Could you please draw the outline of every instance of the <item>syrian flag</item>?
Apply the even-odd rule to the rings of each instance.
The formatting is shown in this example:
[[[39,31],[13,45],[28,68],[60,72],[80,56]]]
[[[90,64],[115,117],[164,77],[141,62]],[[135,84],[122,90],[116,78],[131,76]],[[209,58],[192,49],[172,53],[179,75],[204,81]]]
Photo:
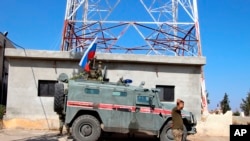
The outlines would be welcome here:
[[[97,41],[97,37],[96,37],[86,50],[83,55],[79,64],[79,67],[80,65],[83,69],[84,67],[84,70],[88,72],[90,71],[89,64],[89,60],[94,58],[97,46],[96,39]]]

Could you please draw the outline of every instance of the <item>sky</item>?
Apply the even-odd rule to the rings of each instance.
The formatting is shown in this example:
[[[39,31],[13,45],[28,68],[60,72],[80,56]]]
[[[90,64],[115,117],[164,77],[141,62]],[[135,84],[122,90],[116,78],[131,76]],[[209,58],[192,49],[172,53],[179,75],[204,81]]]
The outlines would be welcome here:
[[[222,99],[225,93],[229,94],[230,104],[233,110],[240,109],[241,98],[245,98],[250,89],[250,27],[249,29],[250,19],[248,16],[250,15],[250,0],[198,0],[199,19],[200,27],[202,49],[203,55],[207,58],[207,63],[204,68],[206,83],[206,87],[209,95],[210,102],[209,109],[215,109],[217,105]],[[66,0],[62,0],[58,1],[54,0],[44,0],[40,1],[28,0],[0,0],[0,32],[9,31],[8,38],[9,38],[16,43],[28,49],[38,49],[59,50],[60,45],[65,11],[66,4]],[[132,5],[124,5],[125,8]]]

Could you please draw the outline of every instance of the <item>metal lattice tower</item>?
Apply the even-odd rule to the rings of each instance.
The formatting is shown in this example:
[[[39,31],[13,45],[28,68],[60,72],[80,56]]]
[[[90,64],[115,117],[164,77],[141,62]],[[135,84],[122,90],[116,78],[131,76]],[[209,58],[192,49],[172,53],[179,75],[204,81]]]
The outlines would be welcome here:
[[[97,42],[98,44],[97,51],[107,53],[123,53],[146,54],[161,55],[184,56],[202,56],[197,5],[197,0],[67,0],[65,19],[64,23],[61,47],[61,51],[81,51],[86,47],[97,37]],[[207,106],[205,82],[203,68],[201,68],[201,91],[203,112],[207,112]]]
[[[89,44],[90,41],[97,37],[98,37],[98,52],[117,53],[151,54],[162,55],[187,56],[202,56],[201,49],[199,27],[197,5],[197,0],[67,0],[66,12],[61,47],[62,52],[72,50],[80,51]]]

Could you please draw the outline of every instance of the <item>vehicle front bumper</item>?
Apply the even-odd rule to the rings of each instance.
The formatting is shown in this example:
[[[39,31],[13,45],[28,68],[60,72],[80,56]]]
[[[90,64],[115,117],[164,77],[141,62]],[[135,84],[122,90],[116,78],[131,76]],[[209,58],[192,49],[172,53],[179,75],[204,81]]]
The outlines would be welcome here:
[[[195,127],[191,127],[191,128],[192,129],[187,132],[189,135],[192,134],[196,134],[197,132],[197,131]]]
[[[197,124],[197,122],[196,118],[193,113],[190,112],[190,119],[191,117],[190,122],[191,126],[192,124],[191,129],[189,127],[190,131],[189,129],[187,133],[190,134],[196,134],[197,133],[197,129],[195,128]]]

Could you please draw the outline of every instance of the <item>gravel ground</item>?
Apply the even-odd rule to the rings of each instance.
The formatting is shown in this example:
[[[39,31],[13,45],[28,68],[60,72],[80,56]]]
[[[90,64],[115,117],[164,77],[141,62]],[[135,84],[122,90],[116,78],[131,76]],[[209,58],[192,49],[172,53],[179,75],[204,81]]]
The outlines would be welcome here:
[[[57,136],[57,132],[53,131],[49,131],[29,130],[14,130],[7,129],[3,130],[0,130],[0,141],[72,141],[74,140],[70,138],[65,135],[63,136]],[[115,134],[116,135],[109,136],[105,136],[99,141],[158,141],[154,138],[149,136],[150,137],[141,136],[137,136],[134,138],[128,138],[127,135],[123,135]],[[210,137],[200,136],[190,135],[192,136],[188,136],[188,141],[229,141],[229,138],[227,137]]]

